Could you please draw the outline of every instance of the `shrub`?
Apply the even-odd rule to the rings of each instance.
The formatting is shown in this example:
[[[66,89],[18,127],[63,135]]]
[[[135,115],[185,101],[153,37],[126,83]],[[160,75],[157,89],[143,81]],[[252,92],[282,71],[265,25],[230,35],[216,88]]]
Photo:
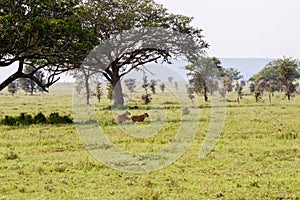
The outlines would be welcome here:
[[[16,119],[13,117],[9,116],[5,116],[5,118],[1,120],[1,124],[9,126],[13,126],[16,125]]]
[[[53,113],[51,113],[48,118],[47,121],[50,124],[68,124],[73,123],[73,120],[69,117],[71,116],[60,116],[59,113],[55,112]]]
[[[29,125],[33,124],[33,119],[31,115],[25,113],[21,113],[19,117],[16,118],[16,121],[17,125]]]
[[[0,124],[10,126],[26,125],[39,124],[47,124],[45,123],[52,124],[69,124],[73,123],[73,120],[69,115],[61,116],[56,112],[50,114],[48,118],[46,118],[44,114],[40,112],[41,113],[39,113],[33,117],[30,114],[22,113],[18,116],[16,117],[9,116],[5,116],[5,118],[0,120]]]
[[[143,95],[141,96],[143,104],[149,104],[151,101],[150,95],[148,94]]]
[[[44,114],[40,112],[38,114],[34,116],[33,120],[34,124],[39,124],[40,123],[44,124],[47,123],[47,120]]]

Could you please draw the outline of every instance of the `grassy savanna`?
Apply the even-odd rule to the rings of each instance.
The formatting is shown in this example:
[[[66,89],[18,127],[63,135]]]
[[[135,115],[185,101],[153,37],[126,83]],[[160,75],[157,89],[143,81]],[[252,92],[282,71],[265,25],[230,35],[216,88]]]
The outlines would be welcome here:
[[[185,154],[170,165],[158,171],[138,174],[118,171],[98,162],[87,150],[76,132],[75,125],[38,125],[9,127],[0,125],[0,198],[5,199],[217,199],[300,199],[300,124],[298,119],[300,108],[300,96],[293,97],[291,101],[287,101],[282,94],[277,93],[271,104],[267,101],[255,103],[254,96],[244,96],[240,104],[235,103],[235,93],[227,97],[225,125],[214,149],[205,159],[199,159],[198,154],[209,126],[211,110],[209,102],[205,103],[200,96],[198,105],[187,109],[191,112],[200,112],[200,121],[195,138]],[[107,136],[113,143],[122,149],[133,151],[155,151],[171,141],[180,124],[181,114],[179,106],[168,90],[163,94],[159,91],[153,97],[151,104],[146,106],[141,105],[138,96],[131,98],[131,114],[141,114],[148,111],[151,116],[142,123],[137,123],[138,128],[150,125],[156,129],[161,119],[165,122],[157,134],[146,138],[137,138],[124,134],[121,130],[133,126],[131,122],[127,122],[119,127],[112,122],[112,116],[108,99],[96,105],[97,114],[99,125],[104,129]],[[23,112],[31,114],[58,112],[62,114],[72,114],[72,87],[60,84],[55,86],[48,94],[36,95],[32,96],[20,94],[13,97],[3,92],[0,96],[0,117],[7,115],[15,116]],[[153,119],[155,112],[162,113],[162,117]],[[153,109],[160,107],[164,109]]]

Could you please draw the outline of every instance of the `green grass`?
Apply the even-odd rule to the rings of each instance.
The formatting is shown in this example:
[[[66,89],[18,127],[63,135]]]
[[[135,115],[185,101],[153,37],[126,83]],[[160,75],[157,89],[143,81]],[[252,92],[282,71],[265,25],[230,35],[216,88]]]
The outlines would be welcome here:
[[[0,125],[0,199],[300,199],[300,130],[299,116],[300,108],[300,96],[296,96],[289,103],[282,94],[277,94],[272,103],[267,101],[256,103],[253,96],[248,96],[241,100],[240,104],[234,103],[234,94],[228,97],[225,124],[220,137],[213,151],[205,159],[199,159],[198,155],[210,122],[211,111],[209,103],[204,103],[201,96],[197,106],[187,108],[192,112],[200,112],[200,121],[196,136],[191,145],[183,156],[167,167],[157,171],[137,174],[117,171],[97,161],[86,149],[75,129],[75,125],[40,125],[9,127]],[[167,91],[163,96],[159,91],[157,95],[152,95],[152,104],[145,106],[139,104],[138,93],[131,102],[131,107],[137,105],[138,109],[129,110],[133,114],[149,112],[150,116],[144,123],[137,124],[141,129],[145,126],[159,129],[156,135],[151,135],[145,138],[136,138],[126,134],[122,130],[137,130],[131,122],[127,122],[119,128],[113,123],[111,109],[106,109],[110,102],[106,100],[96,106],[98,123],[105,131],[106,136],[117,146],[123,150],[139,152],[155,152],[171,141],[180,123],[180,113],[179,106]],[[72,114],[72,88],[67,85],[58,85],[53,88],[49,94],[31,96],[22,94],[13,97],[4,93],[0,95],[0,119],[7,115],[16,116],[23,112],[30,114],[58,112],[65,115]],[[158,115],[167,116],[159,119]]]

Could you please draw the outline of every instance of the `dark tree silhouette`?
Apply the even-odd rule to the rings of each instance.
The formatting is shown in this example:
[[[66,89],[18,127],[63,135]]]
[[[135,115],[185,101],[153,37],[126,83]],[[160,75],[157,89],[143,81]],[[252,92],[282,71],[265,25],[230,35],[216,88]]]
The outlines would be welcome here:
[[[0,0],[0,7],[0,67],[7,67],[13,64],[18,64],[17,70],[10,75],[7,79],[0,83],[0,91],[2,90],[12,82],[20,78],[29,79],[45,91],[58,80],[57,75],[75,68],[79,68],[84,58],[98,41],[96,37],[88,30],[84,29],[78,15],[80,11],[79,1],[66,1],[60,0],[54,1],[50,0],[38,1],[20,1]],[[47,74],[47,79],[41,82],[37,76],[37,72],[42,70]],[[29,72],[23,71],[28,65],[32,70]]]

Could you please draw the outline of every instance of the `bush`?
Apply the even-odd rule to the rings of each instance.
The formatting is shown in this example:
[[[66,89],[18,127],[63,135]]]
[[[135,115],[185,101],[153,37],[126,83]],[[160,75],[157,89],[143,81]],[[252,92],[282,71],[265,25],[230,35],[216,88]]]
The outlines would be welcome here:
[[[9,116],[5,116],[5,118],[0,120],[0,124],[10,126],[26,125],[39,124],[69,124],[73,123],[73,119],[69,116],[68,115],[62,116],[58,115],[60,114],[56,112],[50,114],[48,118],[46,118],[44,114],[40,112],[38,114],[33,117],[30,114],[22,113],[18,116],[16,117]]]
[[[38,114],[34,116],[33,120],[34,124],[39,124],[39,123],[43,124],[47,123],[47,120],[44,114],[40,112]]]
[[[29,125],[33,124],[33,119],[31,115],[25,113],[21,113],[19,117],[16,118],[16,121],[17,125]]]
[[[143,95],[141,96],[143,104],[149,104],[151,101],[150,95],[148,94]]]
[[[73,123],[73,120],[68,116],[60,116],[59,113],[55,112],[53,113],[51,113],[48,118],[47,121],[50,124],[68,124]]]
[[[13,117],[9,116],[5,116],[5,118],[1,120],[1,124],[9,126],[13,126],[16,125],[16,119]]]

